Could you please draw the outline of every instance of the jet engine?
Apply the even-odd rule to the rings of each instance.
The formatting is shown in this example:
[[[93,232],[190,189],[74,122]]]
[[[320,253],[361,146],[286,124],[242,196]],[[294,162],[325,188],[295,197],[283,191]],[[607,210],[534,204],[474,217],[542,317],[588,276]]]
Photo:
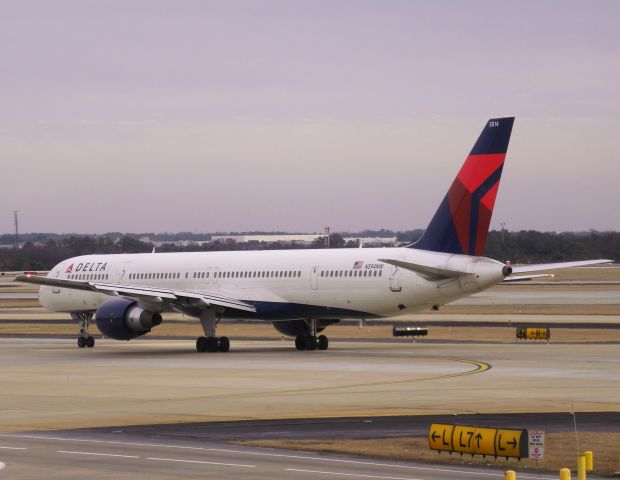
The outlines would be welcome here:
[[[96,323],[98,328],[104,336],[118,340],[129,340],[150,332],[151,328],[162,323],[162,318],[159,313],[148,311],[136,305],[137,301],[125,298],[118,298],[103,303],[96,312]]]
[[[311,333],[308,323],[302,319],[296,319],[298,320],[274,321],[273,324],[274,328],[284,335],[292,337],[296,337],[302,335],[310,335]],[[323,331],[327,326],[340,321],[341,320],[317,320],[317,333]]]

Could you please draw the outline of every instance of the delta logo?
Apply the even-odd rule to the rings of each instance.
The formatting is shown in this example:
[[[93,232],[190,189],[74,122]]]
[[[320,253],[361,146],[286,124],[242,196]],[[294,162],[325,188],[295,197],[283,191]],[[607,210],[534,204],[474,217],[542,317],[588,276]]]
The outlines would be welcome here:
[[[73,271],[73,263],[71,264],[66,268],[65,273],[72,273]]]

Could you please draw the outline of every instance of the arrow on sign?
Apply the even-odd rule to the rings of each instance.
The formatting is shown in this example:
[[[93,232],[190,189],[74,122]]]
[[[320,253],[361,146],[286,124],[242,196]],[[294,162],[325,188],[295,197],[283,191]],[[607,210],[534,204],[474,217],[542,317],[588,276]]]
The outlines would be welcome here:
[[[511,442],[507,442],[508,445],[512,445],[513,449],[515,449],[517,445],[517,441],[516,438],[513,437],[513,441]]]
[[[439,438],[442,438],[438,435],[436,435],[436,434],[433,430],[431,437],[433,441],[435,441]]]
[[[483,437],[482,437],[481,433],[478,433],[475,437],[475,438],[477,441],[477,447],[479,450],[480,446],[480,442]]]

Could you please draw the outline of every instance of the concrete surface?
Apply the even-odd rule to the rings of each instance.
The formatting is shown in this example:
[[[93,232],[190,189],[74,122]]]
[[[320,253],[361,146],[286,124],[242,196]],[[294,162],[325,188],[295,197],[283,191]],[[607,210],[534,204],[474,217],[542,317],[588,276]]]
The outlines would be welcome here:
[[[0,456],[7,465],[0,477],[15,480],[31,479],[64,480],[68,478],[107,479],[199,479],[207,478],[236,480],[241,479],[339,479],[432,480],[455,479],[468,480],[499,479],[504,478],[503,470],[496,469],[438,466],[405,462],[376,461],[353,457],[272,450],[204,443],[199,446],[171,442],[166,440],[155,443],[101,441],[84,439],[68,439],[47,434],[16,437],[0,436]],[[558,476],[530,473],[518,475],[524,479],[553,479]],[[511,468],[516,467],[516,462],[511,462]]]
[[[283,418],[485,412],[489,413],[554,411],[567,412],[574,406],[577,411],[616,411],[620,409],[620,344],[581,345],[441,343],[425,344],[403,344],[372,342],[332,342],[329,351],[299,352],[294,350],[291,342],[274,341],[254,342],[233,342],[231,352],[224,354],[197,354],[191,340],[137,340],[129,343],[98,339],[95,349],[78,349],[72,342],[48,338],[34,339],[6,339],[0,339],[0,428],[3,432],[97,426]]]

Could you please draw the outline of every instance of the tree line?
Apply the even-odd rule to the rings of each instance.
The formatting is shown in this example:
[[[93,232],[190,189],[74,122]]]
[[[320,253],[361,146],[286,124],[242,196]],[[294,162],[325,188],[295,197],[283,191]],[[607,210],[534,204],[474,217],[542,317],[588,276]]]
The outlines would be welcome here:
[[[522,230],[517,232],[501,231],[490,231],[488,237],[484,255],[503,262],[522,263],[538,263],[599,258],[608,258],[620,263],[620,232],[543,232]],[[21,238],[26,242],[19,248],[5,247],[0,249],[0,271],[48,270],[61,261],[70,257],[89,254],[139,253],[153,252],[154,247],[152,243],[139,240],[138,234],[109,234],[93,236],[85,235],[29,234]],[[240,243],[230,240],[180,246],[174,243],[166,243],[155,250],[159,252],[253,250],[267,250],[301,248],[325,248],[321,237],[310,245],[293,245],[283,242],[254,242]],[[422,235],[422,230],[416,230],[396,232],[388,230],[369,230],[352,234],[330,234],[330,248],[358,248],[357,242],[345,241],[344,236],[375,237],[396,237],[395,245],[404,245],[415,242]],[[0,235],[0,244],[6,245],[8,240],[15,240],[13,235]],[[170,239],[177,236],[170,234]]]

